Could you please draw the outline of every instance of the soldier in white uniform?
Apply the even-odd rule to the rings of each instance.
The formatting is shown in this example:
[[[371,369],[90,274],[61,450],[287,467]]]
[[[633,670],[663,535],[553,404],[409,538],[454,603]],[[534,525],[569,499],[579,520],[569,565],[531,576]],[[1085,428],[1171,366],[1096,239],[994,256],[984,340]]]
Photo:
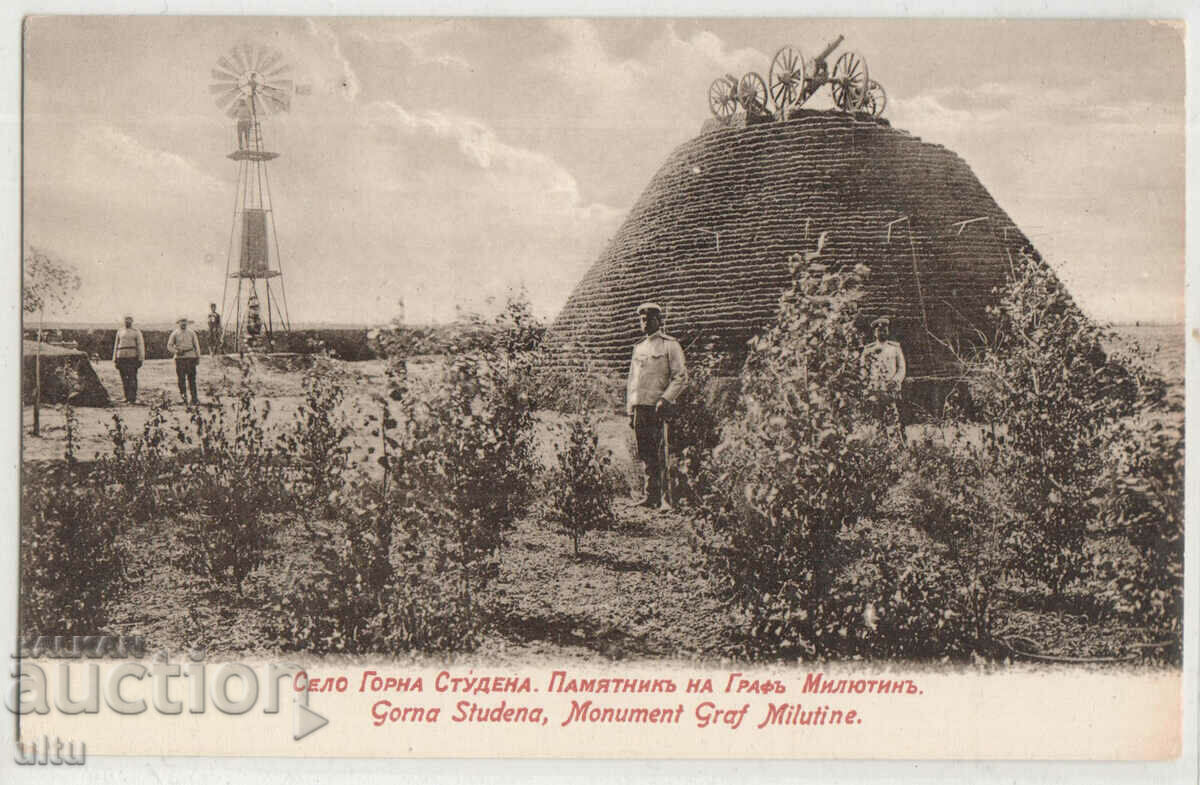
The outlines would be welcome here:
[[[138,370],[145,360],[145,347],[143,334],[133,326],[133,316],[127,315],[123,318],[124,326],[117,329],[113,353],[113,361],[120,374],[126,403],[136,404],[138,388]]]
[[[644,339],[634,347],[628,379],[627,394],[627,412],[636,436],[638,456],[644,465],[646,477],[645,496],[640,505],[656,509],[661,505],[663,486],[661,448],[664,422],[672,416],[676,401],[686,385],[687,375],[683,351],[677,340],[663,332],[663,311],[659,305],[648,301],[637,308]]]
[[[889,339],[890,319],[884,315],[871,323],[876,339],[864,348],[861,358],[862,369],[867,382],[868,396],[878,416],[885,421],[893,419],[897,422],[902,442],[906,442],[905,419],[902,413],[902,387],[906,374],[906,362],[900,343]]]

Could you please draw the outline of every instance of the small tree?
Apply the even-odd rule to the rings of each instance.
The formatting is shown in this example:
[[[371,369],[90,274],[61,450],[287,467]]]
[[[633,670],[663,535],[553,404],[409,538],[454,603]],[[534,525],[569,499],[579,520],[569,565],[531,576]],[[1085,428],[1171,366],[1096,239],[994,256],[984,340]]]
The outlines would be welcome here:
[[[1011,552],[1017,555],[1012,567],[1044,582],[1057,595],[1074,579],[1080,577],[1086,565],[1084,546],[1089,526],[1101,518],[1102,479],[1107,461],[1105,449],[1112,426],[1134,413],[1161,404],[1165,390],[1163,382],[1133,359],[1104,351],[1111,336],[1078,308],[1048,265],[1036,256],[1022,254],[992,313],[998,327],[995,339],[985,346],[972,366],[972,395],[996,430],[997,454],[1015,512],[1007,533]]]
[[[550,503],[547,518],[550,522],[559,524],[572,540],[575,555],[578,556],[581,537],[589,531],[612,526],[615,522],[612,506],[614,493],[610,455],[600,451],[596,432],[583,417],[573,417],[569,423],[566,445],[557,449],[557,466],[551,473]]]
[[[79,289],[81,282],[73,266],[55,259],[48,254],[32,246],[26,252],[23,260],[22,305],[23,314],[39,314],[37,347],[35,354],[35,389],[32,433],[37,436],[40,432],[40,401],[41,389],[40,366],[40,353],[44,324],[45,309],[48,305],[59,310],[65,310],[73,304],[75,292]]]
[[[753,342],[740,378],[742,395],[739,408],[730,418],[706,468],[708,492],[701,501],[701,545],[716,589],[746,617],[744,632],[750,655],[827,655],[845,643],[840,633],[847,599],[834,593],[840,571],[856,557],[841,536],[871,515],[892,480],[892,458],[882,444],[873,442],[866,420],[859,369],[860,339],[855,323],[867,268],[827,272],[806,268],[802,256],[791,258],[794,286],[782,296],[777,324]]]

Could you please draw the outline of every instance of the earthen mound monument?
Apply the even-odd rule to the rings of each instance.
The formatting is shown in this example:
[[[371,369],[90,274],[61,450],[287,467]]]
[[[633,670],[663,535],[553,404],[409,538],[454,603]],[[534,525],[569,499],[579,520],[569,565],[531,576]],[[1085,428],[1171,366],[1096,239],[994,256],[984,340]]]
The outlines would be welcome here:
[[[774,320],[780,295],[790,283],[788,257],[797,253],[828,267],[864,263],[871,268],[863,317],[891,316],[893,336],[902,341],[913,380],[949,380],[957,374],[955,356],[989,332],[987,311],[1015,256],[1030,244],[961,158],[946,148],[925,142],[882,121],[834,112],[803,111],[788,121],[737,127],[707,126],[702,134],[674,151],[650,183],[611,242],[574,291],[550,329],[548,345],[563,366],[585,367],[616,374],[628,367],[631,348],[639,338],[635,306],[650,299],[667,308],[668,327],[694,358],[708,347],[739,357],[745,354],[747,340]]]

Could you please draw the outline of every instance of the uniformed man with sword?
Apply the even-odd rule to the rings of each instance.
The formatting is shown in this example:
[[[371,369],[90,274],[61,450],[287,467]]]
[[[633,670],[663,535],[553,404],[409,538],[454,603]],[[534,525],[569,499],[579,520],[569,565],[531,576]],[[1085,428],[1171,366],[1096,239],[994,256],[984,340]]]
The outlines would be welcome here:
[[[636,436],[638,456],[645,468],[645,495],[639,505],[655,509],[662,505],[664,489],[670,495],[668,476],[669,468],[670,420],[675,412],[675,404],[686,385],[687,375],[683,351],[678,341],[663,331],[665,321],[662,308],[657,303],[647,302],[637,308],[641,329],[645,337],[634,349],[628,378],[627,393],[627,413]]]

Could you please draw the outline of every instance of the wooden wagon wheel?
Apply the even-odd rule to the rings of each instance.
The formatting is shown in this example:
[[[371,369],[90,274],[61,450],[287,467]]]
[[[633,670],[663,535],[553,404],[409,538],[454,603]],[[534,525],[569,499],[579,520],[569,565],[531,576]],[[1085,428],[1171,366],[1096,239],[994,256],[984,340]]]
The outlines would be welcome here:
[[[760,75],[754,72],[750,72],[743,76],[738,87],[738,99],[747,115],[761,115],[767,111],[767,98],[768,94],[766,84]]]
[[[768,84],[771,98],[776,111],[786,119],[786,113],[793,105],[797,107],[802,104],[805,98],[806,63],[800,48],[791,46],[784,46],[774,55],[768,75]]]
[[[710,109],[715,118],[727,124],[733,118],[738,106],[738,99],[736,94],[737,83],[729,77],[721,77],[714,81],[709,88],[708,94]]]
[[[861,110],[866,98],[870,81],[866,61],[862,56],[854,52],[844,52],[835,64],[831,81],[831,89],[835,103],[842,111],[853,113]]]
[[[883,113],[887,103],[887,95],[882,85],[874,80],[870,80],[866,98],[863,109],[874,117],[879,118]]]

